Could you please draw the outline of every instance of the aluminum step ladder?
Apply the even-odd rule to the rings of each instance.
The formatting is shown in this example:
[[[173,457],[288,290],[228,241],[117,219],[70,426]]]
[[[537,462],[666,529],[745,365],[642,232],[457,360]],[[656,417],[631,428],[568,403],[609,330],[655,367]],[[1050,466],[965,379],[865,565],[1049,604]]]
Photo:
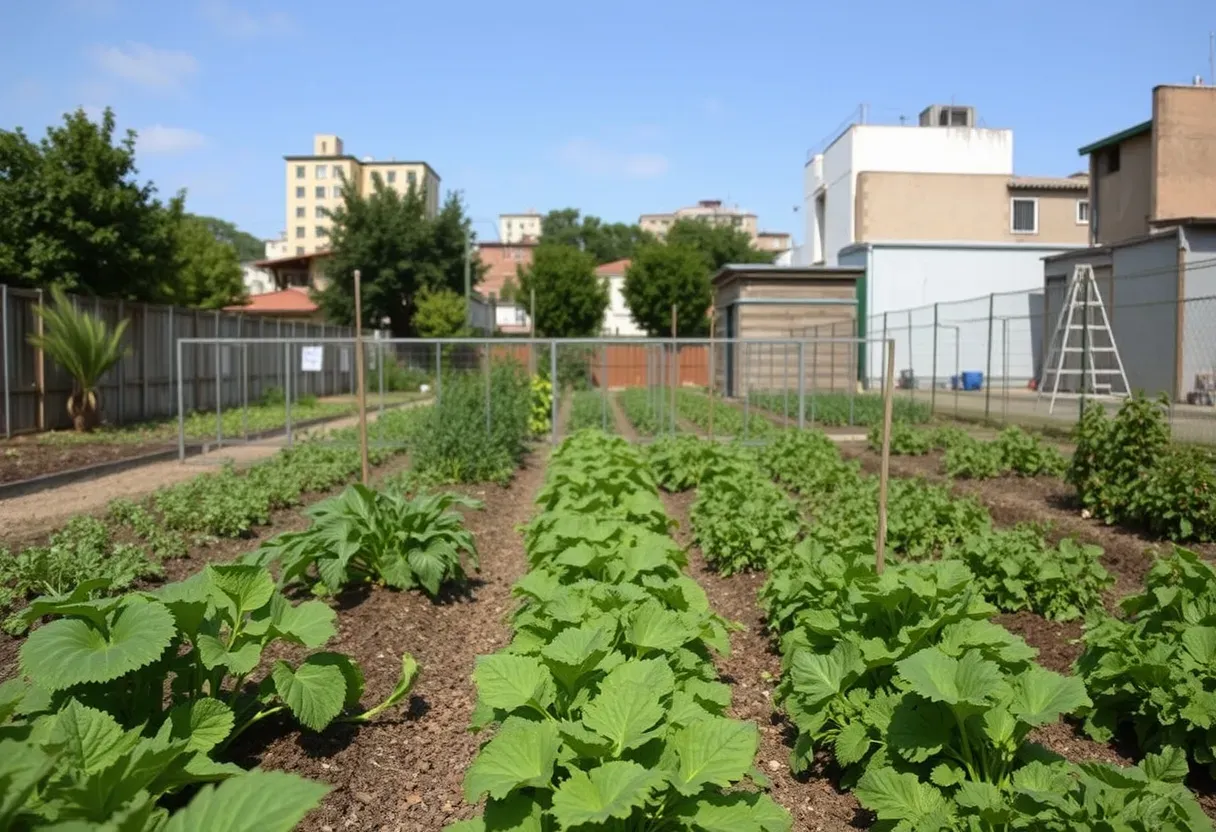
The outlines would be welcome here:
[[[1087,396],[1129,396],[1130,389],[1102,298],[1091,264],[1077,264],[1069,280],[1038,388],[1037,405],[1050,392],[1049,413],[1053,412],[1057,398],[1077,398]],[[1061,378],[1079,377],[1077,390],[1061,389]]]

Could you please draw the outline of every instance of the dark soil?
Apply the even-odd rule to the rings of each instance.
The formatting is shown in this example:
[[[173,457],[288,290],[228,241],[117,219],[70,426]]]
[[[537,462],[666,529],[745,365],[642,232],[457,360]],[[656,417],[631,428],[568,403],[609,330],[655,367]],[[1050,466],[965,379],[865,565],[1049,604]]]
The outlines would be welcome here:
[[[173,444],[165,442],[133,443],[98,443],[48,444],[39,441],[39,435],[0,441],[0,483],[12,482],[58,472],[83,468],[91,465],[125,459],[171,448]]]
[[[368,680],[364,703],[374,703],[387,694],[397,680],[401,652],[410,652],[422,668],[407,707],[359,729],[333,729],[320,736],[281,724],[246,738],[240,750],[242,763],[295,772],[334,785],[334,790],[299,828],[310,830],[439,830],[452,821],[473,816],[476,808],[462,802],[462,779],[482,740],[468,730],[476,693],[471,680],[475,657],[502,648],[510,638],[504,618],[513,607],[509,588],[527,569],[523,545],[515,526],[532,516],[534,495],[543,477],[543,452],[530,457],[509,488],[490,486],[459,489],[485,501],[484,510],[466,512],[466,521],[477,541],[482,566],[463,594],[434,602],[417,593],[401,593],[379,588],[344,603],[339,613],[339,635],[329,648],[350,654],[361,664]]]
[[[760,728],[760,745],[755,764],[771,781],[771,796],[794,816],[794,830],[849,830],[869,827],[869,815],[851,794],[840,791],[826,771],[816,769],[806,774],[794,774],[789,767],[789,757],[795,735],[794,729],[776,709],[772,701],[773,689],[780,674],[780,658],[772,649],[756,599],[756,593],[766,577],[759,573],[722,577],[708,567],[698,548],[689,548],[689,574],[702,585],[715,612],[744,628],[731,634],[731,656],[718,658],[717,664],[721,678],[733,687],[731,717],[755,722]],[[689,508],[694,498],[693,491],[680,494],[663,494],[668,514],[680,523],[674,537],[683,545],[690,546]]]
[[[1002,613],[994,616],[993,620],[1011,632],[1022,637],[1031,646],[1038,650],[1037,662],[1044,667],[1063,674],[1070,674],[1073,664],[1082,651],[1083,646],[1080,642],[1083,626],[1080,620],[1068,622],[1053,622],[1027,610],[1016,613]]]

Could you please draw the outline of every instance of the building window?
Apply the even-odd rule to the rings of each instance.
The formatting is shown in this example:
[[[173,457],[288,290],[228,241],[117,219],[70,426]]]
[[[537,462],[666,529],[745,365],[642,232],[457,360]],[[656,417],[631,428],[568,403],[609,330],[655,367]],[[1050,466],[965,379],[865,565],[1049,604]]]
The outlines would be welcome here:
[[[316,186],[315,191],[315,195],[317,199],[326,199],[326,186]]]
[[[408,185],[412,187],[416,185],[417,178],[415,172],[411,171],[407,173],[407,179]]]
[[[1121,162],[1120,145],[1115,145],[1107,150],[1106,155],[1106,173],[1114,173],[1119,171],[1121,166]]]
[[[341,186],[334,186],[332,190],[333,196],[336,199],[341,199],[342,197],[341,190]]]
[[[334,165],[333,169],[335,177],[341,180],[345,180],[345,169],[338,165]]]
[[[1087,200],[1077,200],[1076,205],[1076,220],[1077,224],[1089,224],[1089,201]]]
[[[328,153],[327,152],[327,142],[322,140],[321,145],[321,150],[322,154]]]
[[[1011,232],[1017,234],[1038,234],[1038,200],[1031,198],[1013,198],[1011,202]]]
[[[296,188],[296,199],[303,199],[305,196],[305,187],[301,186]]]
[[[318,179],[325,179],[327,176],[327,165],[319,164],[321,165],[316,165],[315,172],[315,177]]]
[[[374,172],[371,174],[371,178],[374,185],[378,185],[382,184],[382,178],[380,172]]]
[[[328,211],[322,206],[319,205],[315,207],[315,217],[320,219],[328,216]],[[300,209],[301,211],[304,209]]]
[[[328,229],[324,226],[319,225],[315,227],[315,236],[322,238],[328,236]]]
[[[305,226],[297,226],[295,229],[295,236],[298,240],[305,237]]]
[[[296,256],[300,256],[304,255],[305,251],[304,246],[296,246]]]
[[[396,171],[390,171],[386,173],[387,179],[388,184],[394,184],[396,181]]]
[[[296,165],[296,178],[298,179],[305,178],[306,173],[305,170],[306,170],[304,165]]]
[[[305,218],[305,206],[298,206],[296,209],[296,218]]]

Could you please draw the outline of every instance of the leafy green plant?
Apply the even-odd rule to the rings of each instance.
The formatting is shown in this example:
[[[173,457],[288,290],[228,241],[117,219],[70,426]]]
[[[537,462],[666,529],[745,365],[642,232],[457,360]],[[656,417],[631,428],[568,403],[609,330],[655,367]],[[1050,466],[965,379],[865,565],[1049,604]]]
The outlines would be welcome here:
[[[128,321],[122,320],[112,330],[103,320],[78,309],[59,286],[51,286],[52,306],[37,305],[33,311],[43,324],[43,332],[28,336],[28,343],[47,354],[73,378],[73,389],[65,406],[77,432],[91,431],[99,421],[100,404],[98,388],[102,377],[127,353],[122,344]]]
[[[988,479],[997,477],[1006,471],[1003,454],[1000,447],[993,443],[970,437],[966,440],[958,441],[946,450],[943,460],[944,467],[948,476],[975,479]]]
[[[1027,432],[1016,426],[1009,426],[999,433],[994,443],[1000,450],[1003,467],[1021,476],[1062,476],[1067,468],[1067,464],[1062,454],[1052,446],[1045,444],[1039,436]]]
[[[4,551],[0,557],[0,584],[7,588],[7,593],[0,595],[2,607],[18,607],[31,597],[44,594],[57,595],[68,593],[81,582],[100,580],[108,587],[118,591],[124,590],[140,579],[158,577],[164,573],[158,558],[148,556],[140,546],[114,541],[110,529],[99,519],[86,515],[71,518],[66,526],[52,534],[47,545],[26,547],[14,556]],[[12,635],[24,632],[28,626],[27,618],[19,611],[5,619],[4,630]]]
[[[266,673],[261,658],[279,644],[319,649],[335,634],[335,612],[319,600],[292,605],[277,591],[268,569],[251,564],[220,565],[210,565],[185,581],[166,585],[157,591],[90,600],[91,593],[105,588],[102,581],[81,582],[70,594],[36,599],[25,612],[27,622],[48,616],[54,619],[34,630],[20,648],[20,667],[39,712],[56,712],[70,700],[112,715],[122,727],[152,731],[181,729],[204,736],[210,749],[220,749],[249,726],[279,712],[290,712],[303,726],[319,732],[338,718],[362,723],[405,698],[418,667],[408,654],[403,657],[401,681],[385,701],[367,711],[357,711],[363,692],[363,674],[352,658],[336,652],[314,652],[296,663],[277,658]]]
[[[537,375],[532,378],[530,384],[530,411],[529,428],[532,436],[542,436],[551,430],[553,393],[552,382],[546,377]]]
[[[1103,549],[1064,538],[1054,549],[1046,542],[1042,528],[1027,524],[1008,529],[985,530],[947,548],[944,556],[958,558],[971,569],[986,598],[1000,610],[1010,612],[1028,609],[1050,620],[1069,621],[1101,608],[1103,591],[1114,583],[1114,578],[1099,564]]]
[[[1209,458],[1196,448],[1170,447],[1157,457],[1153,466],[1144,473],[1136,488],[1129,489],[1121,515],[1141,526],[1155,536],[1175,541],[1195,540],[1210,541],[1216,538],[1216,473]]]
[[[481,503],[452,493],[424,494],[411,499],[394,490],[376,491],[355,483],[341,494],[311,506],[305,513],[313,521],[307,530],[279,534],[249,556],[250,563],[280,564],[280,584],[296,581],[314,585],[319,592],[332,593],[356,582],[380,582],[396,589],[420,588],[432,597],[438,594],[443,583],[464,581],[463,555],[477,568],[477,552],[472,534],[464,527],[461,515],[451,509],[456,506],[479,508]]]
[[[660,438],[647,448],[646,460],[660,487],[669,492],[681,492],[696,486],[706,479],[730,473],[723,469],[736,461],[744,469],[754,468],[754,461],[744,460],[742,452],[729,446],[723,446],[686,433]]]
[[[681,571],[685,554],[669,537],[654,483],[635,448],[595,431],[584,431],[567,438],[551,461],[546,483],[537,499],[542,511],[528,526],[524,534],[532,569],[514,588],[523,603],[511,618],[516,633],[508,649],[479,659],[473,677],[479,691],[473,727],[498,726],[465,775],[465,798],[472,803],[488,795],[483,816],[448,828],[463,831],[511,828],[525,822],[532,829],[714,829],[724,825],[761,832],[790,829],[790,817],[765,795],[744,786],[765,781],[752,765],[759,739],[755,724],[727,719],[730,689],[717,681],[710,650],[727,650],[726,624],[710,612],[703,590]]]
[[[1075,667],[1095,702],[1086,722],[1086,730],[1098,740],[1109,740],[1122,726],[1132,729],[1142,749],[1155,752],[1173,746],[1189,750],[1194,761],[1216,772],[1216,737],[1211,728],[1216,715],[1216,570],[1192,552],[1177,547],[1171,555],[1157,561],[1146,577],[1144,593],[1123,599],[1120,606],[1124,616],[1096,615],[1087,622],[1084,638],[1085,648]]]
[[[719,398],[714,398],[712,405],[715,435],[726,436],[759,438],[772,436],[777,430],[776,426],[755,409],[745,409],[741,404],[724,402]],[[702,429],[708,430],[711,410],[710,399],[704,394],[696,390],[680,389],[677,393],[677,410],[680,416],[687,419]]]
[[[141,726],[126,730],[106,712],[69,699],[59,711],[37,717],[27,724],[8,721],[26,705],[19,683],[11,681],[0,687],[0,783],[4,783],[4,802],[0,806],[0,824],[6,829],[120,829],[135,832],[183,832],[201,829],[254,829],[288,832],[328,793],[330,787],[282,772],[244,771],[234,765],[213,762],[206,756],[222,737],[224,718],[216,700],[206,699],[178,706],[155,734],[143,734]],[[224,781],[202,789],[183,807],[172,811],[160,804],[162,799],[203,783]]]
[[[645,436],[651,436],[660,432],[662,426],[659,413],[654,404],[652,391],[645,388],[628,388],[618,394],[618,399],[626,417],[638,433]]]
[[[837,427],[846,425],[867,426],[881,425],[883,421],[883,402],[881,394],[861,393],[850,395],[846,393],[828,393],[807,391],[804,406],[805,419],[814,424]],[[752,406],[790,417],[796,416],[797,407],[797,390],[792,390],[769,391],[753,391],[748,395]],[[892,403],[893,423],[923,424],[930,421],[932,414],[928,403],[912,401],[902,397],[895,397]]]
[[[776,557],[794,545],[801,525],[797,508],[782,490],[762,475],[754,458],[725,460],[731,475],[715,476],[711,457],[708,476],[703,472],[696,500],[691,509],[690,518],[695,540],[709,564],[723,575],[766,568],[771,558]]]
[[[901,422],[893,422],[890,440],[890,453],[897,455],[926,455],[935,448],[935,434],[932,430],[923,429]],[[882,423],[872,426],[868,434],[868,443],[872,450],[880,451],[882,446]]]
[[[588,428],[596,428],[608,433],[614,432],[613,420],[604,397],[608,394],[601,390],[594,389],[590,390],[575,390],[571,396],[571,409],[567,430],[571,432]]]
[[[131,530],[138,537],[147,543],[153,556],[162,559],[168,559],[185,557],[187,553],[186,541],[181,534],[165,528],[145,505],[124,498],[120,498],[111,502],[107,508],[107,518],[113,523]]]

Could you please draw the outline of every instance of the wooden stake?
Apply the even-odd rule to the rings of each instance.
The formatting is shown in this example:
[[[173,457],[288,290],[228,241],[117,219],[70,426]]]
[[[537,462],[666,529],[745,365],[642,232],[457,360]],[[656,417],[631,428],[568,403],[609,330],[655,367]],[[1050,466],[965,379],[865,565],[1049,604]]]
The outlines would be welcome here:
[[[893,378],[895,359],[895,344],[893,339],[886,341],[886,373],[884,382],[883,399],[884,404],[878,510],[878,525],[876,541],[876,572],[881,575],[885,566],[885,540],[887,528],[887,511],[890,455],[890,439],[892,423],[893,395]]]
[[[359,439],[361,458],[361,481],[364,486],[369,486],[370,470],[367,434],[364,355],[362,332],[361,297],[361,272],[357,269],[353,272],[354,282],[355,320],[355,357],[357,380],[357,402],[359,422]]]
[[[714,308],[711,305],[710,316],[710,342],[709,349],[710,353],[709,366],[710,374],[708,378],[709,411],[708,420],[708,437],[712,442],[714,435],[714,392],[715,380],[713,373],[715,369],[713,360],[714,352],[714,342],[716,317]]]
[[[671,318],[672,356],[672,371],[670,377],[672,386],[671,399],[672,426],[674,431],[677,421],[677,383],[678,365],[677,328],[677,306],[672,303]]]

